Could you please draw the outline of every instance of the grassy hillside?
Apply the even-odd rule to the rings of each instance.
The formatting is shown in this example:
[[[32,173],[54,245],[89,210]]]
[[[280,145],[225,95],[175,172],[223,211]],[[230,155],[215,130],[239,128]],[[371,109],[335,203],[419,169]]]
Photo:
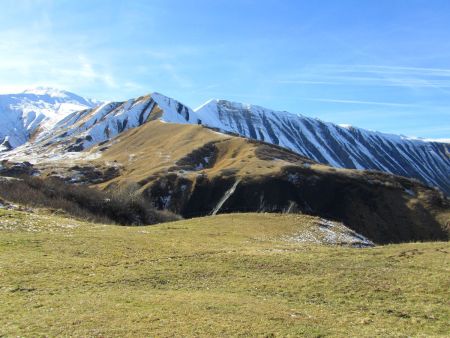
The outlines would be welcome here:
[[[279,150],[275,153],[280,157],[275,160],[273,150],[268,157],[266,148],[279,149],[272,146],[262,147],[261,143],[230,135],[222,134],[201,126],[167,123],[157,120],[146,123],[142,126],[125,131],[109,142],[104,142],[77,156],[47,162],[43,158],[39,163],[38,168],[44,175],[82,176],[89,180],[99,179],[102,169],[106,183],[99,184],[100,188],[112,184],[124,185],[131,182],[146,185],[165,174],[172,173],[181,174],[189,179],[195,179],[200,173],[212,178],[225,176],[231,170],[234,176],[241,177],[259,177],[277,173],[285,166],[289,164],[315,164],[312,161],[284,150]],[[106,168],[117,168],[118,172],[112,174],[106,172]],[[85,166],[90,166],[90,174],[84,171]],[[91,175],[96,168],[99,172],[98,176]],[[202,162],[206,156],[209,160],[209,163]],[[318,168],[326,167],[317,163]]]
[[[166,123],[156,120],[126,131],[109,141],[101,143],[86,152],[65,154],[65,158],[54,159],[49,162],[43,161],[34,166],[3,163],[0,174],[9,176],[25,170],[29,175],[58,176],[71,183],[87,183],[101,189],[126,191],[134,197],[143,198],[152,206],[179,214],[186,218],[208,215],[216,211],[220,213],[239,212],[288,212],[309,214],[343,222],[354,230],[378,243],[396,243],[423,240],[448,240],[450,232],[450,201],[442,193],[416,181],[380,172],[338,169],[318,164],[285,149],[260,142],[217,132],[201,126]]]
[[[301,243],[293,240],[313,227],[319,220],[310,216],[262,214],[233,214],[187,220],[148,227],[123,227],[85,223],[40,212],[5,211],[0,209],[0,336],[150,336],[184,335],[189,336],[233,335],[256,336],[272,336],[303,335],[313,337],[332,335],[345,336],[444,336],[449,333],[450,245],[446,242],[401,244],[364,249]]]

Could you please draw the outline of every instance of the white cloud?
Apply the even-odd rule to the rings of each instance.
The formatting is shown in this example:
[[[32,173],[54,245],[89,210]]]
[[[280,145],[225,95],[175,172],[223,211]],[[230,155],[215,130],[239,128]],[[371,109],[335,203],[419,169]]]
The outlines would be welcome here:
[[[398,66],[370,65],[338,65],[327,64],[323,65],[314,65],[301,70],[298,74],[289,75],[276,81],[281,84],[296,84],[327,85],[344,85],[367,86],[394,87],[405,87],[413,89],[425,89],[423,88],[445,90],[450,88],[450,69],[442,68],[429,68]]]
[[[342,99],[320,98],[302,98],[302,100],[321,102],[336,103],[350,104],[365,105],[387,106],[396,107],[417,107],[417,105],[415,104],[408,104],[402,103],[388,102],[372,101],[356,100]]]

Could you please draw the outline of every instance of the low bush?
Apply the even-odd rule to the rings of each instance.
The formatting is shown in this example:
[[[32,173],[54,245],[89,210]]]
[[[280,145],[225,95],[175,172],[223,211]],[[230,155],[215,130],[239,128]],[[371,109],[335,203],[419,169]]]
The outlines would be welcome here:
[[[124,189],[117,189],[106,192],[85,186],[68,184],[57,178],[48,178],[44,179],[28,176],[22,176],[18,179],[0,179],[0,197],[7,201],[31,207],[40,207],[63,211],[74,217],[94,222],[127,225],[145,225],[166,222],[180,219],[180,217],[168,211],[157,210],[141,196],[136,194],[132,191]]]

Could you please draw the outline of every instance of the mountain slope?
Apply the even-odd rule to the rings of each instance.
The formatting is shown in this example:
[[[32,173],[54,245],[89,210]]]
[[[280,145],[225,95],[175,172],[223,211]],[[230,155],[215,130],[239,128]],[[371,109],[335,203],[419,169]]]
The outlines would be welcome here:
[[[0,95],[0,114],[2,122],[0,126],[0,151],[10,150],[27,142],[30,138],[34,138],[52,128],[55,123],[70,113],[92,107],[97,104],[95,101],[89,100],[72,93],[49,88],[44,88],[40,87],[27,90],[21,93]]]
[[[35,166],[22,168],[34,174],[42,176],[58,176],[68,181],[94,185],[99,189],[123,190],[143,197],[159,209],[168,209],[185,217],[201,216],[210,214],[234,212],[266,212],[303,213],[341,222],[353,230],[378,243],[441,239],[449,239],[446,224],[449,220],[450,207],[446,198],[439,192],[415,181],[385,173],[335,168],[317,163],[280,147],[241,137],[219,133],[200,125],[168,123],[156,119],[122,132],[112,139],[76,153],[77,157],[50,157],[48,162],[43,156]],[[17,172],[21,168],[4,163],[4,174]],[[139,110],[151,117],[159,111],[150,112],[143,110],[142,102]],[[68,144],[56,143],[54,149],[64,149]]]
[[[356,169],[373,169],[418,179],[432,186],[436,186],[450,194],[450,144],[446,143],[430,142],[393,135],[384,134],[351,127],[344,127],[299,115],[274,111],[257,106],[247,105],[221,100],[211,100],[194,111],[203,124],[251,138],[282,146],[321,163],[328,164],[336,167]]]
[[[226,212],[286,212],[305,213],[343,222],[352,229],[378,243],[409,241],[428,239],[448,238],[448,230],[445,225],[450,215],[449,202],[438,192],[412,180],[383,173],[344,169],[337,169],[322,165],[278,147],[230,135],[222,135],[201,126],[170,124],[153,121],[125,133],[107,143],[91,149],[102,154],[94,162],[105,164],[112,163],[120,167],[120,175],[100,185],[104,188],[131,187],[143,195],[159,208],[168,209],[187,217]]]
[[[3,156],[3,158],[11,158],[19,156],[30,156],[38,158],[56,156],[63,156],[68,153],[78,152],[112,138],[131,128],[137,127],[149,121],[160,119],[168,122],[181,123],[186,123],[192,119],[194,114],[191,109],[174,100],[157,93],[152,94],[123,102],[108,102],[96,107],[71,113],[54,125],[51,132]]]
[[[343,127],[315,119],[283,112],[277,112],[265,108],[220,100],[211,100],[195,111],[175,100],[156,93],[148,95],[126,101],[106,103],[98,107],[72,113],[56,124],[48,134],[8,155],[9,158],[19,154],[27,156],[43,154],[48,157],[55,154],[59,155],[80,151],[102,142],[109,140],[127,130],[141,125],[146,122],[158,119],[166,122],[188,124],[200,124],[226,132],[236,133],[242,136],[281,146],[313,160],[339,168],[362,169],[372,169],[407,177],[415,178],[431,186],[439,188],[450,195],[450,144],[426,141],[368,131],[351,127]]]

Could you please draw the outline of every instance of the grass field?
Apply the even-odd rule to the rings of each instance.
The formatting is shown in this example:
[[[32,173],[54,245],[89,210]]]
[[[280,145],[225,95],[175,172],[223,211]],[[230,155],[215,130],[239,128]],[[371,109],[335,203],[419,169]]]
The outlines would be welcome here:
[[[40,212],[31,213],[0,210],[0,336],[79,336],[88,337],[131,336],[307,336],[448,336],[450,329],[450,244],[444,242],[391,245],[365,249],[296,243],[285,239],[309,228],[317,220],[310,216],[259,214],[234,214],[188,220],[147,227],[125,227],[85,223]]]

